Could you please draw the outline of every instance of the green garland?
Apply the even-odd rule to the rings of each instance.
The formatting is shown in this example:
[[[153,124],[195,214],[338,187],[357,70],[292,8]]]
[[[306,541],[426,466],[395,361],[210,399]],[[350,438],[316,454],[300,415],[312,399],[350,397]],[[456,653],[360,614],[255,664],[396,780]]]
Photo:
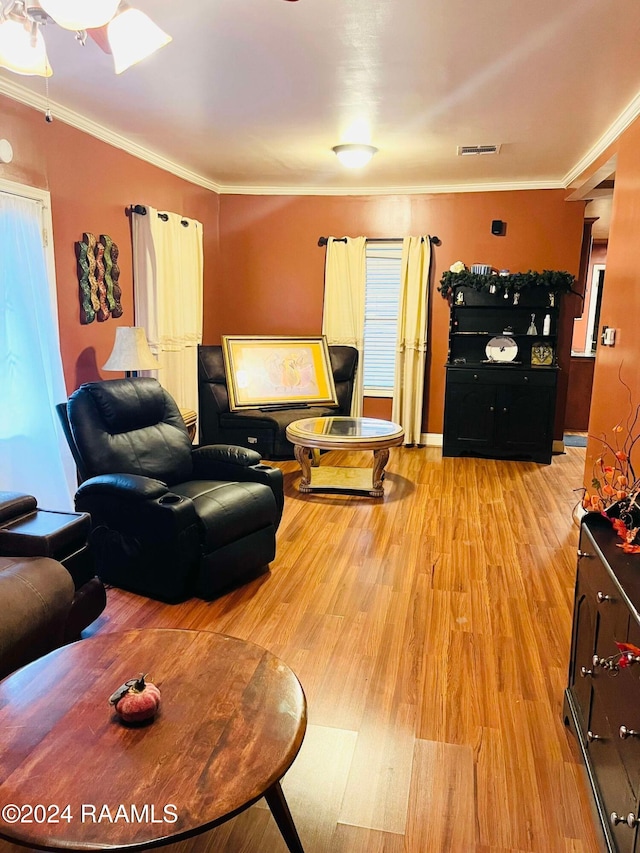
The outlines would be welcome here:
[[[503,276],[493,275],[480,275],[466,270],[456,273],[448,270],[443,273],[438,289],[443,298],[448,298],[454,291],[456,287],[464,286],[479,291],[489,291],[490,287],[494,286],[498,295],[505,291],[518,292],[528,289],[541,288],[557,294],[568,293],[577,293],[572,289],[576,277],[565,271],[557,271],[545,270],[541,273],[532,271],[524,273],[515,273]]]

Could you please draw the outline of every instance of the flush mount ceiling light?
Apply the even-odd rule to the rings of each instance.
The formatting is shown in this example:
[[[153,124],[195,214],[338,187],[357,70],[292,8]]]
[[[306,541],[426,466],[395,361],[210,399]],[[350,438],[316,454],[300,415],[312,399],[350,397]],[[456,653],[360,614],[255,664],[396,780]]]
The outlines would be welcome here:
[[[120,73],[132,65],[140,61],[171,41],[171,37],[165,33],[143,13],[118,0],[15,0],[0,0],[0,66],[19,74],[49,77],[53,72],[47,58],[46,47],[41,29],[48,22],[57,24],[63,28],[76,31],[76,39],[84,44],[88,33],[105,52],[112,54],[116,73]]]
[[[371,145],[365,144],[348,143],[335,146],[332,149],[342,164],[349,168],[358,168],[367,164],[378,150],[377,148]]]

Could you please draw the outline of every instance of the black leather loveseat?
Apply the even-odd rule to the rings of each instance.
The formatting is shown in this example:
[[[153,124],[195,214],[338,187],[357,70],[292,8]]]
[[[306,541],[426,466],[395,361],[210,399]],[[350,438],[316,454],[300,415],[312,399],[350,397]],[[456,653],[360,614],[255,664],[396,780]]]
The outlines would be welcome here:
[[[200,345],[198,357],[200,444],[228,443],[253,449],[266,459],[293,459],[293,446],[287,439],[285,433],[287,426],[294,421],[303,418],[336,415],[349,415],[350,411],[359,352],[352,346],[332,345],[328,347],[339,407],[310,406],[303,408],[290,408],[262,410],[250,409],[234,412],[230,411],[222,348],[215,345]]]

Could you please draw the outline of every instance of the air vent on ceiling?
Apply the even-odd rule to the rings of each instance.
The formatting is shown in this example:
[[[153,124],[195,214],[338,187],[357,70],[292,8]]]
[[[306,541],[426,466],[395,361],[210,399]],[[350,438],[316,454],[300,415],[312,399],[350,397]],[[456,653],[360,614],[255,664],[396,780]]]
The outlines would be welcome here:
[[[457,152],[458,156],[468,156],[477,155],[498,154],[500,150],[500,145],[480,145],[478,146],[457,146]]]

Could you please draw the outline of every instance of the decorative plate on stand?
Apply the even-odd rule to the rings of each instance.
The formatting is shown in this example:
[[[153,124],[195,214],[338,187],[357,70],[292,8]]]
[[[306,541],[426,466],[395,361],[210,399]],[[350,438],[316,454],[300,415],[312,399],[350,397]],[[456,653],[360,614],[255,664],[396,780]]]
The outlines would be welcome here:
[[[497,336],[490,339],[486,347],[486,354],[489,361],[496,362],[512,362],[516,357],[518,353],[518,348],[517,344],[513,338],[504,336]]]

